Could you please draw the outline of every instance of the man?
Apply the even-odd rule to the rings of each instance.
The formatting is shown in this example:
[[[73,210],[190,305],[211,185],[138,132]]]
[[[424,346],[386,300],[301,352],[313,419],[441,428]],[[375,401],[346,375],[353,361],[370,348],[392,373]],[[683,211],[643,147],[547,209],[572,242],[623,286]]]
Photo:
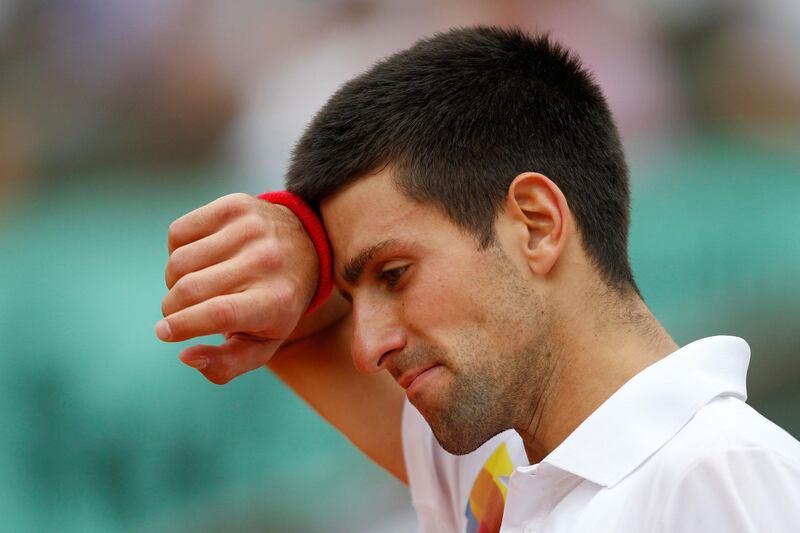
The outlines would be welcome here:
[[[800,443],[744,404],[749,347],[739,338],[714,336],[679,349],[641,300],[627,258],[629,199],[627,172],[616,128],[601,93],[576,58],[545,37],[531,38],[516,30],[471,27],[437,35],[391,57],[342,87],[318,114],[296,147],[288,178],[289,190],[319,212],[332,248],[337,293],[320,308],[301,318],[310,301],[320,302],[328,257],[312,212],[293,196],[267,196],[274,204],[240,194],[224,197],[179,219],[170,227],[164,319],[155,328],[161,340],[176,341],[222,332],[229,338],[222,346],[194,346],[181,353],[182,360],[219,384],[265,363],[367,455],[410,486],[422,531],[499,531],[622,531],[794,531],[800,524]]]

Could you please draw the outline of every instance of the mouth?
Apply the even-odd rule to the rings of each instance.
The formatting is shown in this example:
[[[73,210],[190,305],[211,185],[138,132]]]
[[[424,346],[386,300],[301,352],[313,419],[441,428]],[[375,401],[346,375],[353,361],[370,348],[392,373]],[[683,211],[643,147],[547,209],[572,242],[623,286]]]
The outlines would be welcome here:
[[[400,377],[397,381],[408,392],[416,385],[432,373],[430,372],[442,365],[435,364],[429,367],[420,368],[412,371],[407,372]]]

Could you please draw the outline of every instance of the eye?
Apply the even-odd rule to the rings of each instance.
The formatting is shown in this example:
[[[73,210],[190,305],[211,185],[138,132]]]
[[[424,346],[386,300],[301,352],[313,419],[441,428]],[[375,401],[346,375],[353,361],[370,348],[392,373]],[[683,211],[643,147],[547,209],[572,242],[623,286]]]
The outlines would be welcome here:
[[[410,266],[404,265],[381,271],[379,278],[383,282],[391,289],[395,289]]]

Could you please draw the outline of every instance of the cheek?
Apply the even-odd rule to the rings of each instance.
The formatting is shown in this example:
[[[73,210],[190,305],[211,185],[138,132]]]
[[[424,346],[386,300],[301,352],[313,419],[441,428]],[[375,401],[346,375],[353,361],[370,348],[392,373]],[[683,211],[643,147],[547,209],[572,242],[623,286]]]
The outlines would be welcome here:
[[[481,327],[486,325],[488,316],[485,298],[478,289],[478,285],[472,281],[472,277],[463,272],[453,271],[451,276],[421,276],[404,291],[401,310],[409,328],[427,337],[450,334],[457,330],[471,329],[476,326]]]

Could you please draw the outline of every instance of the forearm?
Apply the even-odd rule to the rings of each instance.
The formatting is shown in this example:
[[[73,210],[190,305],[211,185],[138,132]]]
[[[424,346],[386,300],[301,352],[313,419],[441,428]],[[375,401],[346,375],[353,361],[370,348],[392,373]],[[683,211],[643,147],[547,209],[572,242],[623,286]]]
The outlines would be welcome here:
[[[368,375],[358,372],[353,365],[350,348],[352,339],[352,323],[349,304],[336,292],[332,298],[339,301],[329,302],[316,313],[306,318],[307,335],[297,334],[294,341],[284,343],[267,365],[282,381],[324,418],[340,431],[357,447],[373,460],[403,482],[407,482],[402,453],[401,420],[404,395],[402,390],[387,373]]]
[[[312,337],[326,330],[349,315],[351,311],[351,304],[344,299],[337,290],[334,290],[327,302],[311,314],[301,319],[295,328],[282,345],[278,352],[286,348],[295,342]]]

